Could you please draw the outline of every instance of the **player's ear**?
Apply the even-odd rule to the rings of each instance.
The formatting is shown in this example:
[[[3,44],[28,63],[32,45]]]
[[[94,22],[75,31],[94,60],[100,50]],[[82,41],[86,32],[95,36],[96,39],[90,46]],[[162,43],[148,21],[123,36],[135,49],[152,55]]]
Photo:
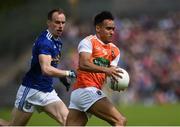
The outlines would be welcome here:
[[[46,22],[49,27],[51,21],[50,20],[46,20],[48,21]]]
[[[95,29],[96,27],[96,32],[99,32],[100,30],[100,25],[96,25]]]

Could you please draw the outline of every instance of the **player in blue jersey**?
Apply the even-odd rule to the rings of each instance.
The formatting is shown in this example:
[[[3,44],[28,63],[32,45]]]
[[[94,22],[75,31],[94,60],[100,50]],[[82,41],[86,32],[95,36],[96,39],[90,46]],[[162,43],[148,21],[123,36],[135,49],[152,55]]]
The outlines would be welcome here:
[[[61,70],[57,68],[58,63],[61,56],[62,42],[60,38],[64,28],[66,20],[64,12],[60,9],[54,9],[48,13],[48,18],[47,23],[48,29],[41,33],[42,34],[38,37],[33,46],[32,52],[31,67],[29,71],[28,71],[23,79],[22,84],[21,84],[17,93],[15,104],[12,114],[13,116],[10,122],[5,121],[1,119],[0,121],[0,125],[11,125],[22,126],[27,124],[33,113],[35,109],[38,111],[43,111],[62,125],[65,125],[66,118],[69,111],[66,106],[63,102],[57,95],[53,87],[53,77],[59,77],[68,89],[69,85],[67,81],[66,77],[76,78],[76,74],[70,70]]]

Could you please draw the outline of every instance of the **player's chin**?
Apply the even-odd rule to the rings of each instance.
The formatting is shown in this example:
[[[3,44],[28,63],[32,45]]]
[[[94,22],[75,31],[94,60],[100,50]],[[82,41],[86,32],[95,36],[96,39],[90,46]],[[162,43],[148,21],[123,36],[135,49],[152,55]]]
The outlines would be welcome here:
[[[62,33],[62,30],[58,30],[55,32],[59,35],[63,34]]]
[[[111,39],[110,37],[108,40],[109,43],[112,43],[113,41],[112,37]]]
[[[62,35],[62,32],[56,32],[58,33],[55,35],[60,36]]]
[[[111,42],[113,41],[113,36],[108,36],[107,39],[110,43]]]

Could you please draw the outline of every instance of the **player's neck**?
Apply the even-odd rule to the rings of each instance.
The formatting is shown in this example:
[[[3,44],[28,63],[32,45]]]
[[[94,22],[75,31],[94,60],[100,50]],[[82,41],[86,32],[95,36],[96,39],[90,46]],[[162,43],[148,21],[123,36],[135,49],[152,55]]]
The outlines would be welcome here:
[[[106,44],[110,43],[107,41],[102,39],[101,36],[100,37],[97,33],[96,36],[102,43]]]

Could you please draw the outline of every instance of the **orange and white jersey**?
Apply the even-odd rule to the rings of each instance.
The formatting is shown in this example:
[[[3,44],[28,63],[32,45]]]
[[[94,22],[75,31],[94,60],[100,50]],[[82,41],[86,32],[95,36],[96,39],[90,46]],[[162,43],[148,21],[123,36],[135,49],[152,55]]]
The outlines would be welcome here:
[[[90,61],[95,64],[99,59],[103,59],[99,66],[107,66],[102,64],[107,63],[108,63],[113,66],[117,66],[120,56],[120,51],[118,47],[117,47],[112,43],[105,44],[100,40],[98,39],[96,35],[90,35],[82,40],[79,44],[78,47],[78,53],[85,52],[91,53],[91,56]],[[89,87],[95,87],[99,89],[101,89],[103,84],[104,84],[105,78],[105,74],[103,73],[99,73],[83,71],[79,69],[77,71],[77,79],[73,87],[73,89]]]

